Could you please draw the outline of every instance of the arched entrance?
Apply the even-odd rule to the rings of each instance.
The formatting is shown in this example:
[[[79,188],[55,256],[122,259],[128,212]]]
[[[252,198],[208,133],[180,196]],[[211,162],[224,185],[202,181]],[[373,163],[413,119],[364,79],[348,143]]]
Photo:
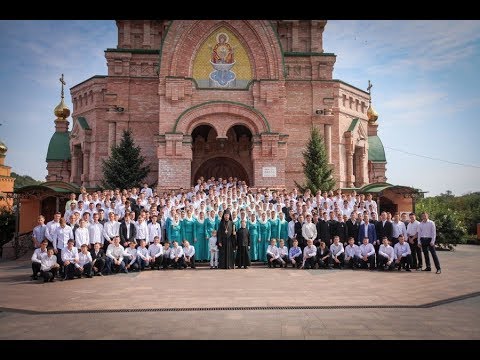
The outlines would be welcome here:
[[[252,133],[248,128],[242,125],[235,125],[229,128],[226,134],[227,138],[218,138],[217,132],[212,126],[203,124],[196,127],[192,132],[192,177],[191,181],[194,185],[197,179],[202,176],[207,179],[211,177],[221,178],[235,177],[250,184],[252,169],[251,151],[252,145]]]
[[[218,178],[223,178],[236,177],[240,180],[244,180],[249,184],[248,174],[240,163],[230,158],[226,157],[215,157],[208,160],[201,164],[195,174],[194,179],[198,179],[202,176],[206,179],[213,177]]]

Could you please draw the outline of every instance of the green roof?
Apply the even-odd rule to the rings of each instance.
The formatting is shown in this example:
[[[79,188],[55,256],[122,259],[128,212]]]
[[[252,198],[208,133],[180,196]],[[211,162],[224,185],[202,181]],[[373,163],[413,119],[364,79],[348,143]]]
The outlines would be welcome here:
[[[87,120],[83,117],[78,117],[77,120],[79,124],[82,128],[82,129],[87,130],[91,130],[91,129],[88,124]]]
[[[359,190],[359,192],[364,193],[377,193],[382,191],[388,188],[393,187],[393,185],[389,183],[383,182],[385,183],[374,183],[366,185]]]
[[[381,140],[378,136],[374,135],[376,136],[369,136],[368,139],[369,148],[368,153],[368,160],[372,161],[373,162],[386,162],[386,158],[383,144]]]
[[[47,162],[52,161],[57,161],[70,160],[71,156],[69,142],[69,138],[70,132],[69,131],[65,132],[56,132],[53,134],[49,144],[48,149],[46,160]]]

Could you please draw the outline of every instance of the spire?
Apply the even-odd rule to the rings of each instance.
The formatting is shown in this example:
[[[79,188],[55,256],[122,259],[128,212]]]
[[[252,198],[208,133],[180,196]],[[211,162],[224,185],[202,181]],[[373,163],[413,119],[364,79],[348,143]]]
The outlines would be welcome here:
[[[378,118],[378,114],[374,109],[371,103],[371,89],[373,86],[373,85],[369,79],[368,81],[368,85],[367,90],[370,96],[369,105],[368,109],[367,110],[367,116],[370,124],[374,124]]]
[[[61,84],[61,102],[55,107],[54,112],[55,116],[57,116],[57,120],[61,120],[65,121],[70,115],[70,110],[66,105],[64,102],[64,85],[66,85],[66,83],[64,80],[64,75],[63,73],[61,77],[59,80]]]

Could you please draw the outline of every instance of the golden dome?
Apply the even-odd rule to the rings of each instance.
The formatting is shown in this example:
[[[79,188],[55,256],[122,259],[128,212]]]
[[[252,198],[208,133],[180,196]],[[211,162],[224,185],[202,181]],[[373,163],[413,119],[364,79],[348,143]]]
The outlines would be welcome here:
[[[5,155],[5,153],[6,153],[8,149],[6,145],[1,141],[0,142],[0,155]]]
[[[54,112],[55,116],[57,116],[57,118],[64,119],[68,118],[70,115],[70,110],[64,102],[64,100],[62,96],[61,102],[55,107]]]
[[[375,123],[378,118],[378,113],[376,112],[371,104],[371,102],[367,110],[367,116],[370,123]]]

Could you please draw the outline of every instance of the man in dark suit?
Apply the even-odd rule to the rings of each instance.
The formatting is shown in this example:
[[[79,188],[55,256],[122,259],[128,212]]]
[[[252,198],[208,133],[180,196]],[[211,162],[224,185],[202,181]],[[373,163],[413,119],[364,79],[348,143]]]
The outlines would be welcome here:
[[[386,212],[382,212],[380,216],[380,220],[376,223],[375,228],[376,226],[376,233],[378,241],[376,241],[374,245],[376,253],[378,253],[378,251],[380,244],[381,239],[386,236],[389,241],[392,241],[393,227],[392,223],[391,222],[387,220],[387,214]]]
[[[102,272],[104,268],[105,264],[106,256],[104,251],[101,247],[101,245],[98,241],[94,245],[93,249],[89,250],[92,257],[92,264],[93,274],[99,276],[103,276]]]
[[[123,221],[120,225],[119,230],[120,238],[120,242],[123,247],[126,248],[128,247],[130,242],[136,242],[136,228],[134,224],[130,219],[130,213],[126,211],[125,216],[125,221]]]
[[[289,222],[292,220],[290,214],[290,210],[294,210],[294,201],[292,200],[290,200],[289,204],[290,205],[282,208],[282,213],[283,211],[285,215],[285,219],[288,223]]]
[[[351,237],[353,237],[353,239],[358,239],[358,235],[361,221],[357,221],[357,213],[353,211],[352,211],[349,218],[346,223],[347,231],[347,239]],[[361,218],[358,219],[361,220]]]
[[[368,237],[369,241],[369,243],[374,244],[376,243],[377,239],[376,231],[374,225],[369,223],[369,217],[368,213],[365,213],[363,219],[363,223],[360,225],[357,239],[357,243],[360,244],[359,247],[363,242],[364,237]]]
[[[248,230],[246,227],[246,221],[242,220],[239,228],[236,233],[236,257],[235,262],[238,269],[242,267],[246,269],[250,266],[249,250],[250,248],[250,235]]]
[[[318,220],[317,227],[317,233],[321,241],[325,242],[327,249],[331,244],[330,225],[327,212],[323,212],[322,214],[322,218]]]

